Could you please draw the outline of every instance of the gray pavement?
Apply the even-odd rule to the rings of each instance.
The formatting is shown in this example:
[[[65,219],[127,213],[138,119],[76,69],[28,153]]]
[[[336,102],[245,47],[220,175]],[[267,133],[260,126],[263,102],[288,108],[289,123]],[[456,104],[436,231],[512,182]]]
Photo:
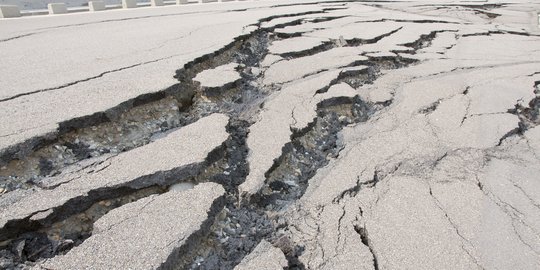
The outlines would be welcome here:
[[[140,269],[178,268],[193,269],[540,269],[540,32],[537,15],[540,4],[529,0],[491,1],[358,1],[287,1],[254,1],[202,4],[0,20],[0,112],[0,268],[87,269],[135,268]],[[80,142],[107,142],[108,148],[97,150]],[[142,126],[150,130],[142,136],[135,126]],[[208,88],[220,88],[209,97]]]

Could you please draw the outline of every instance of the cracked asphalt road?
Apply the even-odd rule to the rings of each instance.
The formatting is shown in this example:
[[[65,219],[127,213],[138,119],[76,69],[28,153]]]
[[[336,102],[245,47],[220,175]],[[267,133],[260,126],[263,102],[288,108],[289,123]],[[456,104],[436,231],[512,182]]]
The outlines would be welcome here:
[[[0,182],[0,269],[415,269],[540,269],[540,29],[537,16],[540,4],[525,0],[493,1],[310,1],[294,0],[215,3],[0,20]]]

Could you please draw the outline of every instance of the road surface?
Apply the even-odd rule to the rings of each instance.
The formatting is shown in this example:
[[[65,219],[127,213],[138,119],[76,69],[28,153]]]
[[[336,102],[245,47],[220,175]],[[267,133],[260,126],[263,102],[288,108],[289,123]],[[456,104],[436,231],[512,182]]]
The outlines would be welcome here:
[[[0,19],[0,269],[254,269],[540,269],[540,29],[538,23],[539,2],[523,0],[495,1],[338,1],[282,0],[214,3]]]

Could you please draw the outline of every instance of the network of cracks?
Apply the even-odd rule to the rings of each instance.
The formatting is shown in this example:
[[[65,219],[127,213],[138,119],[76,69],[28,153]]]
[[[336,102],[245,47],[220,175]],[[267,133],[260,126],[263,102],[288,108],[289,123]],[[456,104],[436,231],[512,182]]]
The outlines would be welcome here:
[[[27,147],[1,157],[2,165],[0,176],[3,192],[36,187],[55,188],[43,184],[48,178],[70,170],[79,170],[102,162],[121,153],[150,143],[169,131],[185,126],[213,113],[222,113],[231,117],[227,126],[229,137],[224,144],[209,155],[197,175],[187,178],[178,178],[176,183],[189,183],[193,185],[208,181],[221,184],[227,190],[219,209],[210,213],[206,222],[186,246],[191,247],[173,260],[175,269],[232,269],[264,239],[280,249],[286,255],[289,269],[305,269],[299,258],[304,248],[289,239],[286,232],[288,226],[280,220],[282,211],[303,196],[311,179],[319,169],[338,156],[343,147],[339,132],[345,127],[363,122],[392,103],[369,103],[358,96],[332,98],[317,104],[317,115],[306,128],[293,131],[289,142],[283,147],[281,155],[267,172],[264,185],[256,195],[243,199],[237,190],[249,173],[247,138],[250,128],[268,97],[281,90],[281,85],[263,85],[264,69],[261,63],[268,53],[268,47],[272,42],[291,37],[275,34],[274,29],[302,23],[298,20],[268,28],[261,28],[261,23],[280,17],[276,16],[260,21],[258,30],[237,39],[217,52],[198,58],[176,71],[178,83],[161,92],[140,96],[106,112],[62,123],[58,137],[37,140]],[[25,219],[11,225],[17,230],[3,231],[0,252],[1,266],[7,268],[24,268],[43,259],[66,253],[92,235],[93,223],[111,210],[151,195],[167,192],[171,186],[155,185],[139,189],[127,188],[111,189],[81,201],[75,201],[40,223]],[[354,88],[374,82],[382,70],[403,68],[416,62],[397,56],[373,57],[350,66],[367,66],[368,68],[343,73],[329,85],[324,85],[317,93],[323,93],[333,84],[345,83]],[[199,72],[233,62],[237,63],[241,79],[219,88],[205,88],[193,80]],[[300,53],[283,55],[287,60],[316,54],[342,46],[358,46],[378,40],[335,40]],[[538,98],[530,102],[529,107],[516,107],[514,111],[522,120],[521,130],[538,121]],[[411,53],[428,46],[438,33],[422,36],[415,42],[406,45]],[[359,228],[363,243],[369,247],[368,235]],[[336,19],[336,17],[324,17],[324,10],[320,15],[320,21]]]

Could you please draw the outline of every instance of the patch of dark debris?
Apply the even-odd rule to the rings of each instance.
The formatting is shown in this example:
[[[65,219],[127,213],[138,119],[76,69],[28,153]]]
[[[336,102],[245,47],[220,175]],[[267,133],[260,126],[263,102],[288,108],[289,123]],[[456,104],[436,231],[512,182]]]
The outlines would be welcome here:
[[[252,206],[238,206],[238,187],[245,179],[248,173],[247,155],[248,151],[245,141],[248,133],[249,122],[232,118],[227,128],[230,135],[229,141],[227,139],[224,155],[206,169],[204,173],[190,180],[194,182],[211,181],[223,185],[226,190],[225,207],[214,217],[209,229],[192,244],[193,248],[182,254],[175,269],[231,269],[240,262],[243,257],[253,250],[260,240],[272,234],[273,230],[272,222],[265,212]]]
[[[540,124],[540,82],[536,82],[534,88],[535,88],[534,92],[536,97],[529,101],[528,106],[524,106],[520,104],[516,105],[514,109],[510,112],[517,114],[520,119],[520,127],[522,130],[526,130]]]
[[[404,44],[401,45],[412,48],[409,50],[404,51],[400,51],[400,52],[404,52],[414,54],[419,50],[430,46],[432,42],[436,37],[438,33],[451,32],[458,32],[455,30],[435,30],[437,31],[433,31],[428,34],[421,35],[420,38],[412,42]]]
[[[522,135],[527,130],[537,126],[540,124],[540,81],[536,81],[534,85],[534,91],[535,97],[531,100],[525,106],[521,103],[516,104],[514,108],[507,111],[510,113],[517,115],[520,121],[517,128],[514,129],[503,135],[499,140],[499,147],[504,142],[506,138],[511,137],[517,135]]]
[[[261,239],[268,238],[273,234],[274,229],[271,221],[265,212],[252,206],[238,207],[228,204],[217,216],[208,234],[197,243],[197,248],[184,255],[184,263],[179,265],[177,269],[232,269],[248,254],[254,249]]]
[[[419,110],[419,113],[424,114],[426,115],[431,113],[436,110],[438,106],[441,102],[442,100],[439,99],[428,106],[423,108]]]

